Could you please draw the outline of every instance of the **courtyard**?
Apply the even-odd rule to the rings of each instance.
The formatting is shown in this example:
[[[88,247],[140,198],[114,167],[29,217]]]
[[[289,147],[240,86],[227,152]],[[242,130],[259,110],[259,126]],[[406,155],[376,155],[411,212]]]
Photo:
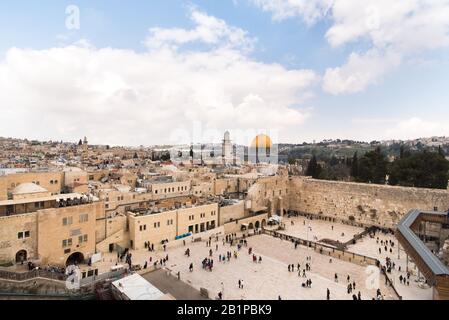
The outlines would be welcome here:
[[[153,261],[164,258],[168,255],[169,259],[164,267],[177,277],[179,271],[181,280],[189,284],[198,290],[202,288],[207,289],[210,298],[215,299],[219,292],[223,292],[223,300],[251,300],[266,299],[273,300],[280,298],[284,300],[325,300],[328,288],[330,292],[330,300],[343,300],[352,299],[352,295],[360,291],[362,299],[373,299],[376,295],[377,288],[368,288],[366,283],[369,276],[366,272],[366,267],[347,262],[329,258],[305,247],[299,246],[295,249],[294,245],[290,242],[266,235],[258,235],[247,238],[247,247],[242,247],[240,251],[235,244],[231,246],[227,242],[224,246],[221,237],[217,242],[213,238],[211,247],[207,247],[205,242],[188,243],[184,246],[169,249],[165,252],[152,253],[139,251],[133,252],[133,263],[142,263],[149,260]],[[390,287],[386,286],[382,276],[379,281],[380,289],[385,299],[398,299]],[[203,269],[201,263],[206,257],[214,260],[213,271]],[[356,282],[356,290],[350,294],[347,293],[347,275],[350,275],[350,283]],[[225,255],[228,251],[232,252],[231,261],[219,262],[219,255]],[[306,272],[305,279],[302,271],[307,263],[311,264],[311,270]],[[313,280],[311,288],[303,287],[307,279]],[[288,264],[295,264],[295,272],[288,271]],[[261,262],[253,262],[253,254],[257,255],[257,259],[262,258]],[[243,281],[243,289],[238,288],[239,279]],[[190,257],[185,256],[186,248],[190,249]],[[193,263],[193,271],[189,272],[189,265]],[[301,273],[299,276],[297,266],[299,262]],[[333,279],[338,274],[338,283]],[[252,254],[247,252],[252,247]],[[208,256],[212,249],[212,257]],[[237,259],[233,256],[237,251]]]
[[[179,274],[181,280],[198,290],[207,289],[210,299],[216,299],[219,292],[223,292],[223,300],[234,300],[283,299],[288,300],[324,300],[329,288],[331,300],[342,300],[351,299],[360,292],[362,299],[375,299],[377,287],[381,290],[384,299],[399,299],[398,293],[404,300],[415,299],[423,300],[432,299],[432,289],[425,285],[412,261],[407,261],[407,256],[393,235],[377,232],[375,236],[367,235],[347,247],[347,251],[379,260],[384,266],[388,257],[396,265],[388,275],[392,281],[398,294],[390,286],[385,284],[385,276],[380,275],[377,286],[369,285],[370,274],[367,270],[368,265],[362,265],[330,257],[315,250],[301,245],[295,247],[293,242],[263,234],[247,237],[247,245],[238,249],[236,241],[231,245],[223,241],[223,237],[213,238],[209,248],[205,240],[198,242],[187,241],[185,246],[171,247],[164,251],[150,252],[146,250],[131,251],[133,263],[143,266],[146,262],[149,267],[168,256],[170,258],[163,267],[176,278]],[[319,220],[312,220],[301,217],[284,218],[286,229],[281,233],[299,238],[320,241],[326,239],[345,243],[364,230],[363,228]],[[94,265],[101,273],[106,272],[118,262],[116,253],[103,255],[102,261]],[[205,258],[212,259],[214,263],[212,271],[202,269],[202,262]],[[400,283],[399,276],[407,277],[407,264],[410,276],[408,285]],[[348,295],[347,289],[348,283],[356,282],[356,289]],[[229,251],[231,255],[230,261],[220,262],[219,256],[226,256]],[[303,278],[303,271],[306,267],[306,263],[310,264],[311,269]],[[311,289],[302,286],[309,278],[312,282]],[[294,271],[289,271],[288,266],[294,264]],[[239,288],[238,281],[243,281],[243,289]],[[184,253],[190,248],[190,258]],[[193,263],[193,272],[189,271],[189,265]],[[381,243],[388,243],[387,251]],[[253,262],[253,253],[257,258],[257,262]],[[339,279],[335,282],[335,274]],[[298,263],[301,267],[298,273]],[[346,281],[349,275],[350,282]],[[248,254],[251,247],[252,253]]]

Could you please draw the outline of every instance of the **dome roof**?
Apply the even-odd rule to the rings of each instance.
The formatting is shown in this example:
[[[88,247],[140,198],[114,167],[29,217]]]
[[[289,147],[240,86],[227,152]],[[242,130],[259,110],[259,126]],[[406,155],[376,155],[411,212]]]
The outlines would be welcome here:
[[[40,193],[44,192],[48,192],[47,190],[40,186],[34,183],[23,183],[19,185],[12,191],[12,194],[16,194],[14,195],[21,194]]]
[[[251,145],[251,148],[272,148],[273,144],[271,138],[267,135],[263,134],[259,134],[261,135],[256,136]]]

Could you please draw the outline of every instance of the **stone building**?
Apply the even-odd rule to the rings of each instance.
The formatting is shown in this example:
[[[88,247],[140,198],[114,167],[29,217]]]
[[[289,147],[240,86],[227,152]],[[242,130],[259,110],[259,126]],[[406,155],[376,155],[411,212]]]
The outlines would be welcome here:
[[[147,192],[139,193],[127,185],[113,185],[90,181],[99,186],[95,191],[96,200],[81,193],[60,194],[64,184],[78,191],[84,184],[84,171],[72,170],[45,174],[19,174],[0,177],[0,193],[4,196],[0,203],[0,263],[19,261],[30,259],[45,264],[64,265],[68,262],[86,260],[97,252],[111,251],[120,248],[143,249],[147,241],[160,246],[163,240],[175,241],[176,237],[188,233],[198,234],[222,226],[226,232],[235,232],[247,228],[258,228],[265,225],[270,215],[284,215],[290,212],[313,215],[322,219],[362,225],[374,225],[387,228],[394,228],[399,220],[410,210],[416,208],[423,210],[447,210],[449,206],[449,192],[445,190],[434,190],[317,180],[300,177],[290,177],[281,170],[276,176],[261,177],[257,172],[227,175],[207,173],[207,179],[203,180],[192,171],[192,178],[184,181],[166,181],[151,183],[146,186]],[[96,176],[91,171],[88,176]]]
[[[71,261],[82,262],[95,253],[96,238],[95,234],[96,216],[104,212],[104,206],[102,202],[96,201],[81,194],[74,193],[61,195],[52,195],[40,186],[29,184],[24,184],[15,188],[20,191],[19,196],[11,200],[0,201],[0,263],[5,263],[13,261],[20,262],[27,259],[38,261],[43,264],[63,265]]]

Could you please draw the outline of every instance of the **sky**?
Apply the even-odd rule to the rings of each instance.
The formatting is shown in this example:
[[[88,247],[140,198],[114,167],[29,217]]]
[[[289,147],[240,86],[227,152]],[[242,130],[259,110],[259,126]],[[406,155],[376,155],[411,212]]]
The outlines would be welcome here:
[[[298,143],[341,138],[367,141],[449,135],[449,129],[444,120],[449,118],[449,0],[295,0],[180,0],[150,1],[138,0],[32,1],[0,2],[0,136],[45,140],[77,141],[86,135],[92,144],[145,146],[197,142],[219,142],[227,129],[235,142],[244,143],[259,132],[269,134],[275,142]]]

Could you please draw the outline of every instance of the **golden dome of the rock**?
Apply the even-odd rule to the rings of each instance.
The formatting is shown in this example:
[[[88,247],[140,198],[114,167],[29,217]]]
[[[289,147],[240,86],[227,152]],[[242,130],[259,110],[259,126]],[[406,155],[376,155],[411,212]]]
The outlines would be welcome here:
[[[266,148],[272,148],[273,145],[270,137],[264,134],[259,134],[261,135],[256,136],[251,145],[251,148],[259,148],[257,149]]]

